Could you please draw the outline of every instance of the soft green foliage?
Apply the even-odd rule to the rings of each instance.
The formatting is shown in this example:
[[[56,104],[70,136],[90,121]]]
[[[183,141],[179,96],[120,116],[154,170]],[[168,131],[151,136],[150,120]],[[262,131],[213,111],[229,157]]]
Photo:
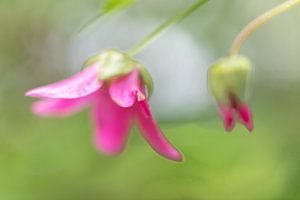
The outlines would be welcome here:
[[[105,14],[121,10],[135,3],[138,0],[105,0],[103,6],[101,10],[102,13]]]
[[[162,128],[166,135],[185,155],[185,159],[183,163],[178,164],[160,157],[151,149],[141,137],[137,130],[133,130],[133,134],[129,139],[126,151],[120,156],[110,158],[98,153],[92,146],[92,129],[90,125],[88,113],[83,113],[67,119],[41,119],[17,108],[6,108],[13,112],[6,116],[7,121],[2,123],[2,131],[0,135],[0,179],[0,199],[19,200],[51,199],[64,200],[79,200],[83,199],[94,200],[134,200],[141,199],[145,200],[220,199],[243,199],[247,200],[262,199],[270,200],[283,196],[287,186],[287,181],[291,175],[289,169],[293,165],[285,156],[292,156],[287,151],[284,155],[281,148],[285,146],[284,142],[280,139],[284,133],[277,128],[262,123],[257,123],[257,130],[251,136],[241,127],[237,128],[232,135],[224,133],[218,119],[203,122],[169,124],[161,122]],[[264,111],[255,111],[259,122],[264,116]]]

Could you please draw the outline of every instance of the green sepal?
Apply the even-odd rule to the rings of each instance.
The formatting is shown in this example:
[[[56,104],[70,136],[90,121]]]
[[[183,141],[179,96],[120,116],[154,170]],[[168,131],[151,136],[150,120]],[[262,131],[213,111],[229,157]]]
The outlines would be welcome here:
[[[245,92],[248,79],[251,69],[251,63],[249,59],[240,55],[235,56],[221,59],[214,63],[209,70],[208,75],[209,86],[212,94],[218,102],[225,103],[228,101],[228,97],[229,93],[235,94],[239,99],[243,100],[245,97]]]
[[[104,81],[109,81],[119,77],[124,76],[131,72],[132,70],[137,69],[139,70],[141,78],[143,79],[143,81],[147,88],[147,96],[149,97],[152,95],[153,91],[153,81],[151,76],[149,72],[139,61],[135,60],[130,56],[127,54],[115,49],[111,49],[99,54],[97,54],[92,56],[83,64],[83,68],[89,67],[90,66],[97,62],[99,63],[98,76],[99,80]]]
[[[154,89],[154,83],[152,77],[150,73],[141,63],[137,62],[136,61],[136,66],[139,70],[142,77],[145,85],[146,85],[147,89],[147,95],[149,99],[153,93]]]
[[[100,61],[99,60],[101,59],[101,54],[96,54],[92,56],[87,59],[82,65],[81,70],[85,69],[85,68],[89,67],[95,63]]]
[[[110,80],[110,79],[125,75],[129,73],[134,69],[134,65],[135,63],[130,57],[123,53],[115,49],[111,49],[99,54],[97,54],[92,56],[84,63],[82,68],[90,67],[92,65],[97,62],[99,63],[98,76],[99,80],[105,81],[106,80]]]
[[[104,81],[105,80],[109,80],[116,77],[123,76],[131,72],[134,68],[134,62],[130,57],[123,53],[117,50],[113,49],[103,52],[98,62],[100,62],[99,73],[99,79]]]

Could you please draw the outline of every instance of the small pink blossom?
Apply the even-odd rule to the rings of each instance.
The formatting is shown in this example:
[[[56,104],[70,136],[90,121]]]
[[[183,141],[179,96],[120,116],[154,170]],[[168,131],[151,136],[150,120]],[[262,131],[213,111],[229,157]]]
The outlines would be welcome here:
[[[99,79],[101,66],[101,62],[94,62],[93,64],[74,76],[62,81],[33,89],[27,92],[25,96],[37,97],[42,100],[34,103],[32,107],[32,111],[39,116],[68,116],[80,111],[88,105],[92,111],[92,117],[94,124],[94,139],[96,148],[102,152],[109,155],[119,154],[124,150],[129,132],[133,123],[136,123],[144,137],[154,150],[161,155],[169,159],[176,161],[182,161],[181,153],[175,149],[165,137],[159,128],[151,112],[145,91],[145,85],[140,70],[134,66],[129,73],[106,80]]]

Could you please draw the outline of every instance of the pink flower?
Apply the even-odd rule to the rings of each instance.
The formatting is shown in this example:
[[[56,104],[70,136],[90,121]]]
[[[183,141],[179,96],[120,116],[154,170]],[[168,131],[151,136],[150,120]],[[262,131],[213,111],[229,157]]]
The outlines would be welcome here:
[[[79,73],[65,80],[52,84],[36,88],[29,91],[25,95],[43,99],[34,103],[31,110],[36,114],[42,116],[69,116],[81,110],[88,105],[91,108],[93,121],[95,125],[94,138],[96,148],[108,155],[113,155],[121,153],[124,149],[131,126],[135,121],[144,137],[154,150],[161,155],[169,159],[176,161],[182,161],[181,153],[176,150],[164,136],[152,115],[147,99],[145,89],[145,81],[140,67],[137,67],[138,63],[132,60],[125,64],[136,64],[129,72],[120,74],[121,70],[120,65],[125,61],[121,59],[115,59],[126,55],[111,49],[110,53],[111,57],[106,57],[105,53],[101,55],[101,59],[94,59],[92,64]],[[100,80],[101,73],[107,66],[108,74],[112,71],[118,71],[107,77]],[[129,57],[126,57],[127,62]],[[123,65],[128,69],[128,66]],[[118,67],[118,70],[113,69]]]
[[[253,129],[253,124],[251,111],[249,107],[245,102],[245,91],[250,70],[251,70],[251,65],[250,61],[246,58],[242,56],[235,56],[233,57],[225,58],[218,61],[210,68],[209,73],[209,85],[212,93],[216,100],[218,104],[220,114],[223,120],[225,130],[230,131],[234,128],[235,124],[235,117],[240,122],[251,132]]]

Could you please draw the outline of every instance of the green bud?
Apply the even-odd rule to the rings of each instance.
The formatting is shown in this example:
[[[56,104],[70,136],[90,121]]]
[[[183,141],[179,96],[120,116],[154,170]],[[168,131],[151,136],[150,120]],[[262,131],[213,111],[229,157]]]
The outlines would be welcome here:
[[[246,86],[248,78],[251,68],[251,62],[245,56],[237,55],[239,56],[230,57],[221,59],[211,66],[208,73],[209,85],[211,91],[213,96],[215,97],[218,102],[222,102],[224,103],[228,102],[228,95],[231,93],[236,95],[240,100],[244,99]]]

